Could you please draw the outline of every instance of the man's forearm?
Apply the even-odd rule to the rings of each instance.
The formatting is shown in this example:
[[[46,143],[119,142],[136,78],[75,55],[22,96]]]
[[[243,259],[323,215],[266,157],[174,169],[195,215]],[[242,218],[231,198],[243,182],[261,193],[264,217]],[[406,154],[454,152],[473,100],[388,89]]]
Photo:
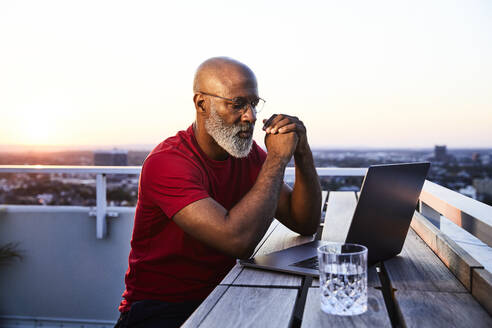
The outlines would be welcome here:
[[[292,192],[291,200],[290,204],[291,208],[291,219],[298,228],[297,231],[302,234],[311,234],[315,233],[319,225],[321,213],[320,214],[321,193],[321,189],[312,154],[309,146],[306,142],[301,151],[295,154],[295,183]]]
[[[253,187],[230,211],[227,218],[228,224],[236,229],[235,233],[240,239],[240,243],[245,248],[244,252],[246,256],[250,255],[256,245],[261,239],[271,223],[273,217],[276,209],[281,186],[282,186],[284,173],[287,163],[286,159],[280,158],[269,154],[265,161]]]

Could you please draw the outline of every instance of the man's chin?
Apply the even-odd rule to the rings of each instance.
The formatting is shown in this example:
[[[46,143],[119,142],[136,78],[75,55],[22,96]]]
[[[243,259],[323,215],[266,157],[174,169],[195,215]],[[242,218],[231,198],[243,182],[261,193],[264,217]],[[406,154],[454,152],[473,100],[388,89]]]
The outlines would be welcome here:
[[[241,149],[238,149],[238,147],[232,147],[226,150],[232,157],[239,158],[244,158],[248,156],[251,151],[253,142],[252,138],[241,138],[241,141],[246,144],[246,147],[242,147]]]
[[[249,150],[246,154],[246,152],[242,153],[238,153],[234,154],[229,153],[229,155],[235,158],[240,159],[245,158],[249,155],[250,151]]]

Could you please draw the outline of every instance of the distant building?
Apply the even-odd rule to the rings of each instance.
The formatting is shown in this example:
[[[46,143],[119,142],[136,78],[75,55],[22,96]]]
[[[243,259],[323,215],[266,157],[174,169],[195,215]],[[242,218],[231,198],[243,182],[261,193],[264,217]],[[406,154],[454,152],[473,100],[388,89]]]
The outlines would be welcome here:
[[[436,145],[434,151],[434,156],[435,160],[440,161],[446,161],[448,158],[447,150],[447,146],[445,145],[441,145],[443,146]]]
[[[110,151],[103,150],[94,152],[94,165],[99,166],[128,166],[128,150],[114,150],[108,150]]]
[[[483,156],[481,156],[481,161],[483,165],[489,165],[491,162],[492,158],[492,154],[487,154]]]
[[[474,186],[476,190],[478,195],[486,195],[490,197],[492,197],[492,179],[488,178],[483,178],[485,179],[474,179],[473,182],[473,186]]]
[[[472,158],[471,156],[473,162],[481,162],[481,157],[480,153],[475,152],[475,153],[472,154]]]
[[[469,179],[471,177],[469,173],[467,171],[463,170],[459,171],[456,175],[457,177],[462,178]]]

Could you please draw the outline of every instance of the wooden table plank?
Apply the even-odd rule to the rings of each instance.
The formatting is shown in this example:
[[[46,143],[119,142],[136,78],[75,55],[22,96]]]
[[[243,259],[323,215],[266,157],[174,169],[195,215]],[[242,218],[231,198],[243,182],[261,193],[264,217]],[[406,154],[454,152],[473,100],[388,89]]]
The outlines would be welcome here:
[[[223,328],[232,327],[288,327],[292,318],[294,307],[298,292],[298,289],[267,288],[245,287],[237,287],[231,286],[227,290],[201,323],[198,327],[219,327]]]
[[[478,303],[469,293],[460,293],[438,292],[420,291],[400,290],[395,292],[396,301],[399,308],[402,321],[406,327],[433,327],[492,327],[492,318]]]
[[[368,311],[362,315],[354,316],[341,316],[329,315],[323,312],[320,307],[320,292],[319,288],[310,288],[308,294],[301,327],[391,327],[391,323],[387,312],[382,294],[380,290],[373,288],[368,288]]]
[[[328,201],[322,237],[322,240],[337,242],[345,242],[345,241],[355,209],[357,201],[354,192],[329,192]]]
[[[444,292],[466,292],[465,288],[414,231],[410,228],[402,251],[400,255],[384,262],[384,267],[388,275],[392,287],[401,290],[439,291]]]
[[[226,276],[220,283],[220,285],[229,285],[234,283],[234,282],[241,272],[242,272],[243,268],[239,263],[235,263],[237,264],[230,270]]]
[[[491,316],[492,314],[492,273],[491,273],[485,269],[473,269],[472,288],[472,294],[482,305],[486,309]]]
[[[181,327],[182,328],[187,328],[196,327],[200,325],[200,324],[208,314],[215,306],[219,300],[227,290],[229,288],[226,286],[217,286],[212,292],[193,313]]]

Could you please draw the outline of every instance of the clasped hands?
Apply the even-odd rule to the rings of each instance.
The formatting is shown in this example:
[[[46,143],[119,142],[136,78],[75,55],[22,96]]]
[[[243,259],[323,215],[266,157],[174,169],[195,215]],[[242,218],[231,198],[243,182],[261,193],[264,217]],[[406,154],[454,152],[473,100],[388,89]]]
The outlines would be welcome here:
[[[268,119],[263,120],[264,125],[262,129],[266,132],[265,139],[265,144],[269,153],[272,152],[288,160],[294,155],[301,155],[306,148],[307,144],[306,129],[302,121],[301,121],[296,117],[283,114],[274,114]]]

